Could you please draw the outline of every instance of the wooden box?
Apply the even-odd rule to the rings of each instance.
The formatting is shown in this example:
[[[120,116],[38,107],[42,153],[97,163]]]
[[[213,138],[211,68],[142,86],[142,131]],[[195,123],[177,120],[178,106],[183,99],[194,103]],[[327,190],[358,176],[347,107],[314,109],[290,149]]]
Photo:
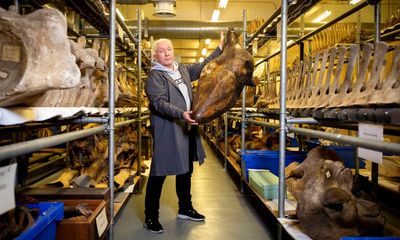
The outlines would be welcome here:
[[[73,220],[65,219],[57,223],[56,234],[56,240],[87,240],[102,239],[106,239],[108,226],[109,226],[109,210],[105,201],[101,200],[94,199],[88,200],[66,199],[68,200],[56,200],[63,202],[65,206],[78,205],[76,204],[83,203],[88,204],[88,206],[94,213],[86,220],[88,221],[82,220],[77,221]],[[107,221],[107,226],[103,233],[99,236],[97,228],[96,218],[100,217],[98,216],[105,210]]]

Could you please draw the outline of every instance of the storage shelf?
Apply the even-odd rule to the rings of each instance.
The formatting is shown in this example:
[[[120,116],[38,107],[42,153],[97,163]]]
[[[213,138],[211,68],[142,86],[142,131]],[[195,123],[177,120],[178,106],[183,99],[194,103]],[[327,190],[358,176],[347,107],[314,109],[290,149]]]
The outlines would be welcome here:
[[[29,122],[38,122],[53,119],[61,120],[74,118],[82,116],[94,115],[99,116],[104,116],[108,114],[108,108],[100,108],[78,107],[14,107],[10,108],[0,108],[0,125],[4,125],[6,126],[10,125],[21,124]],[[138,108],[115,108],[115,114],[134,113],[138,111]],[[141,108],[141,112],[145,112],[149,109],[145,108]]]

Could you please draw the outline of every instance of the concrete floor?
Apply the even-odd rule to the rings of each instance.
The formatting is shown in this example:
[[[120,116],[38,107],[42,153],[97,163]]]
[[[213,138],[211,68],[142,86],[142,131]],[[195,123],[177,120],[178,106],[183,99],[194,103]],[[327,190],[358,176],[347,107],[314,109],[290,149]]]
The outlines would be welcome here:
[[[177,199],[175,191],[175,177],[167,177],[163,190],[161,198],[160,221],[164,229],[164,233],[160,234],[154,234],[149,232],[143,227],[144,215],[144,202],[145,190],[140,194],[134,194],[130,198],[115,220],[114,233],[114,239],[121,240],[136,239],[143,240],[141,239],[195,240],[226,240],[245,239],[258,240],[273,239],[268,229],[243,195],[238,190],[227,173],[223,169],[223,167],[207,144],[203,142],[207,156],[205,163],[200,168],[196,162],[192,182],[192,199],[195,209],[206,216],[205,224],[186,220],[179,220],[176,218],[177,210]]]

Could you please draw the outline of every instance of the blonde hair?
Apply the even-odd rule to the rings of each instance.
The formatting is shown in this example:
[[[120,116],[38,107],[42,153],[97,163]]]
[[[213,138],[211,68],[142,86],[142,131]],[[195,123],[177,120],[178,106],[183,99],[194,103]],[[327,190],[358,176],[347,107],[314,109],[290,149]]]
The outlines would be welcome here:
[[[157,47],[159,43],[161,43],[166,42],[170,44],[173,49],[173,45],[171,40],[170,39],[162,38],[157,40],[153,43],[151,50],[152,55],[155,55],[156,53]]]

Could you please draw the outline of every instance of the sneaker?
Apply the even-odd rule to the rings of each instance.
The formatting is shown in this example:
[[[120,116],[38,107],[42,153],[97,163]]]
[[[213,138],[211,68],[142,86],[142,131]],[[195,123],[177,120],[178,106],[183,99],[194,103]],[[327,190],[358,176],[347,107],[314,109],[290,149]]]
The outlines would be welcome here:
[[[178,213],[177,217],[180,219],[184,219],[184,220],[188,219],[194,221],[199,221],[197,222],[204,221],[205,221],[205,216],[199,213],[194,209],[190,209],[185,211],[179,210]]]
[[[153,233],[163,233],[163,228],[161,224],[159,223],[158,219],[154,219],[146,218],[145,222],[143,226],[149,231]]]

